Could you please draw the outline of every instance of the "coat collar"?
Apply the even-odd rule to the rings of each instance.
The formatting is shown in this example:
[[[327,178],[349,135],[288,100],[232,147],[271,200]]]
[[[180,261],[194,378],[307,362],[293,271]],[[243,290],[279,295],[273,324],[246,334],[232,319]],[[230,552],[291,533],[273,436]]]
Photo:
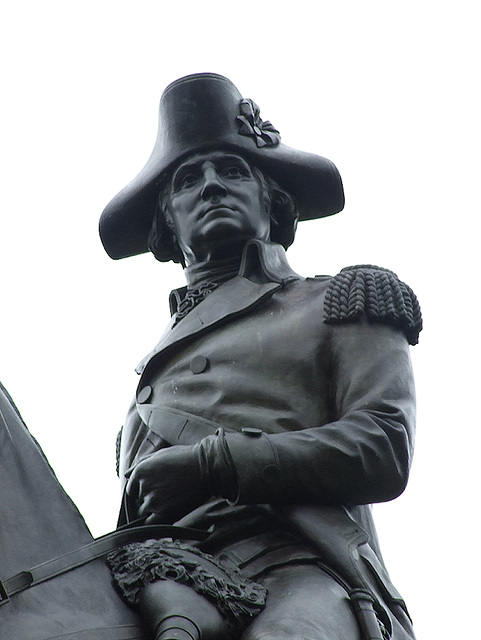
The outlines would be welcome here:
[[[177,344],[183,342],[240,313],[251,309],[284,285],[300,278],[289,266],[282,246],[275,243],[254,240],[247,243],[243,253],[239,274],[230,280],[220,285],[178,323],[174,327],[176,310],[186,292],[186,287],[172,291],[170,298],[170,304],[173,317],[157,346],[142,360],[136,368],[137,373],[143,373],[148,363],[156,356]]]
[[[280,244],[258,240],[252,240],[245,244],[238,274],[239,275],[253,282],[262,283],[272,282],[283,285],[287,284],[290,281],[301,277],[293,271],[287,261],[285,249]],[[186,286],[171,291],[169,302],[171,315],[175,314],[187,291]]]

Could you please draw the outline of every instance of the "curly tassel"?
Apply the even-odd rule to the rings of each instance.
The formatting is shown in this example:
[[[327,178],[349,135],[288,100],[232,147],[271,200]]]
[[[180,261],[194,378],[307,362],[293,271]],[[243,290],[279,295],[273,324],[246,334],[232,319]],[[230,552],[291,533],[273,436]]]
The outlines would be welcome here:
[[[121,442],[123,427],[122,427],[118,433],[116,437],[116,473],[118,477],[119,475],[120,461],[120,454]]]
[[[359,265],[345,268],[333,278],[326,294],[324,321],[329,324],[337,324],[353,322],[359,319],[364,313],[371,321],[389,324],[403,330],[410,344],[414,345],[418,343],[419,335],[422,328],[422,318],[419,303],[413,291],[392,272],[386,269],[370,265]]]

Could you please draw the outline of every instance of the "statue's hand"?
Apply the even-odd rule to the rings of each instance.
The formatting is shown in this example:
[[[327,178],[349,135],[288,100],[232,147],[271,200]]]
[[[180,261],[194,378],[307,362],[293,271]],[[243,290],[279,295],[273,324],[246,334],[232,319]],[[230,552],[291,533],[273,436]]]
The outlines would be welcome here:
[[[173,523],[210,498],[212,494],[212,490],[202,468],[197,445],[178,445],[157,451],[138,463],[130,474],[126,490],[131,501],[138,504],[138,517],[146,517],[146,524],[159,523]]]

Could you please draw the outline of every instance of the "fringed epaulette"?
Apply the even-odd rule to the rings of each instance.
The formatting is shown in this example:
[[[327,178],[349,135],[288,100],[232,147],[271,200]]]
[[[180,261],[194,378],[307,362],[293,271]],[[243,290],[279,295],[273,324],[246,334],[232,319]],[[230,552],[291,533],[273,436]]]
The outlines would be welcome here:
[[[116,473],[118,477],[119,475],[120,461],[120,456],[121,442],[123,427],[122,427],[118,433],[116,437]]]
[[[392,325],[403,330],[410,344],[417,344],[422,325],[422,319],[420,307],[414,292],[391,271],[379,267],[368,265],[359,265],[345,268],[333,278],[326,293],[324,321],[329,324],[336,324],[353,322],[359,319],[365,314],[369,320]]]

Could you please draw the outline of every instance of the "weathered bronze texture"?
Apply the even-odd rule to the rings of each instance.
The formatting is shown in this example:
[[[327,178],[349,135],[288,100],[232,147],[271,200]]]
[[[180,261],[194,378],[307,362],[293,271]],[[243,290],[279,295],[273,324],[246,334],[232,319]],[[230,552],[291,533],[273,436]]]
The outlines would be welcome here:
[[[108,569],[101,558],[6,598],[14,587],[30,581],[29,569],[92,543],[92,538],[82,517],[57,480],[40,447],[30,434],[6,390],[0,384],[0,482],[1,490],[0,513],[0,579],[10,588],[3,590],[0,585],[0,640],[40,640],[78,638],[84,640],[147,640],[148,636],[136,615],[123,604],[113,589]]]
[[[256,103],[243,98],[229,80],[215,74],[199,74],[178,80],[166,89],[161,100],[158,139],[145,169],[105,208],[100,225],[101,238],[110,257],[119,258],[150,250],[160,260],[174,259],[183,265],[188,285],[171,293],[172,320],[157,346],[138,364],[139,385],[120,438],[119,469],[124,495],[119,524],[138,519],[212,529],[212,534],[195,548],[268,590],[265,610],[247,620],[242,639],[327,637],[331,640],[405,639],[415,638],[405,604],[390,580],[382,560],[369,504],[393,499],[405,489],[412,456],[416,401],[408,346],[417,342],[422,319],[415,295],[393,272],[367,265],[346,268],[336,277],[303,278],[291,270],[284,253],[294,237],[296,222],[339,212],[345,203],[339,174],[330,160],[284,147],[277,128],[262,119]],[[205,614],[205,597],[221,611],[225,605],[190,583],[194,596],[172,598],[187,581],[176,576],[158,583],[144,568],[144,549],[135,545],[129,549],[129,565],[138,580],[134,600],[159,638],[205,636],[218,640],[231,637],[213,613]],[[165,619],[171,619],[184,630],[167,632]],[[200,560],[191,564],[194,572],[203,564]]]

